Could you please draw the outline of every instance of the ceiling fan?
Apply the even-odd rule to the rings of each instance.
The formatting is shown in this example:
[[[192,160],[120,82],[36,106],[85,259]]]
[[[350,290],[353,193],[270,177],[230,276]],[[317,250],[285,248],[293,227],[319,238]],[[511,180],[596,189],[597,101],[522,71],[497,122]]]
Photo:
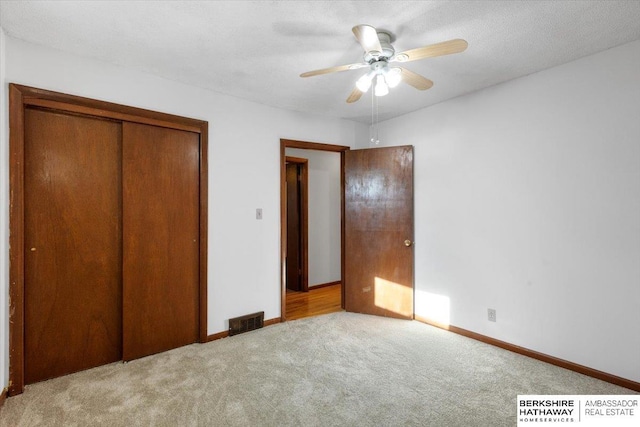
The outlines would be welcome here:
[[[299,77],[308,77],[369,67],[369,71],[357,80],[356,86],[347,99],[347,103],[357,102],[366,91],[375,83],[374,92],[376,96],[384,96],[389,92],[389,88],[395,87],[402,81],[419,90],[426,90],[433,86],[433,82],[426,78],[405,68],[389,66],[392,63],[399,62],[401,63],[462,52],[467,48],[468,44],[465,40],[456,39],[409,50],[396,54],[392,44],[392,35],[388,32],[379,30],[369,25],[362,24],[353,27],[352,31],[364,50],[363,62],[321,69],[302,73]]]

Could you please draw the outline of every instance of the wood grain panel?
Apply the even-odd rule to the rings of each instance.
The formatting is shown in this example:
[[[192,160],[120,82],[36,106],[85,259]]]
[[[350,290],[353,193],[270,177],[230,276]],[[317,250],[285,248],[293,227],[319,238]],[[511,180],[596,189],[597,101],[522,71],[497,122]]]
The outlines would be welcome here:
[[[7,388],[3,388],[0,392],[0,410],[1,410],[4,403],[8,394],[8,390]]]
[[[308,292],[308,270],[309,266],[308,255],[308,159],[286,156],[286,185],[287,213],[286,217],[287,239],[287,268],[287,289]],[[291,258],[292,263],[288,263]]]
[[[130,360],[196,342],[199,335],[199,262],[199,134],[139,124],[123,123],[123,292],[124,296],[123,315],[123,359]]]
[[[23,104],[31,106],[39,106],[63,111],[76,112],[92,116],[108,118],[124,121],[147,124],[202,133],[206,130],[207,122],[195,119],[149,110],[88,98],[26,86],[14,84],[9,85],[23,95]]]
[[[25,251],[25,213],[27,209],[25,201],[25,112],[27,108],[43,109],[76,116],[91,116],[119,122],[121,120],[195,132],[200,134],[200,240],[200,339],[203,343],[207,337],[207,267],[208,157],[207,143],[208,139],[208,123],[204,121],[66,94],[9,83],[10,158],[9,171],[10,182],[9,225],[10,230],[9,294],[9,395],[15,395],[23,392],[25,381],[25,255],[29,255],[30,251]]]
[[[9,148],[10,152],[9,213],[10,218],[9,241],[9,387],[8,394],[13,395],[22,393],[24,386],[24,292],[24,261],[24,155],[24,131],[25,127],[24,118],[24,96],[14,85],[9,84],[9,123],[10,131]]]
[[[25,115],[25,380],[27,384],[116,361],[121,358],[121,260],[120,171],[121,131],[120,124],[109,121],[27,109]]]
[[[328,144],[320,143],[285,139],[281,139],[281,147],[283,155],[283,161],[284,159],[284,150],[286,147],[291,148],[309,149],[313,150],[335,152],[342,152],[346,151],[351,148],[347,146]]]
[[[286,296],[287,300],[287,320],[292,320],[335,312],[342,311],[341,302],[341,285],[339,282],[328,286],[310,288],[308,292],[297,292],[289,291]]]
[[[286,190],[287,206],[287,245],[286,268],[286,279],[287,289],[297,291],[302,291],[302,253],[301,228],[301,205],[299,173],[299,165],[296,163],[286,163]]]
[[[409,319],[413,316],[413,148],[409,146],[346,151],[345,156],[345,310],[354,312]],[[405,240],[411,242],[411,246],[405,246]]]

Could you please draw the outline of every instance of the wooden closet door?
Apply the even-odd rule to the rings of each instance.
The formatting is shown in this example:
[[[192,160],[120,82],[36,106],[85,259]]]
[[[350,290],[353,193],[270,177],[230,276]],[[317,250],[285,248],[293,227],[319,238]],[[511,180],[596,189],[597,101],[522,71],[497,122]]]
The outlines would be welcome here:
[[[25,380],[27,384],[116,361],[121,359],[121,186],[120,178],[121,126],[116,122],[38,110],[26,109],[25,114],[25,322]]]
[[[125,122],[123,126],[123,334],[123,360],[130,360],[196,342],[198,338],[199,316],[199,134],[190,132]]]

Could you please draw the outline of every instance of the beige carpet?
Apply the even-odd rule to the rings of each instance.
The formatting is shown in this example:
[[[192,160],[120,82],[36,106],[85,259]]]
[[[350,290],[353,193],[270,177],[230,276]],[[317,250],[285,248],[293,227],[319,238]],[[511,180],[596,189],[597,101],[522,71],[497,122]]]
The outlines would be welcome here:
[[[29,386],[22,395],[9,398],[0,412],[0,426],[196,426],[514,426],[516,422],[516,394],[637,394],[628,390],[419,323],[346,313],[335,313],[322,316],[293,321],[206,344],[196,344],[124,364],[117,363]]]

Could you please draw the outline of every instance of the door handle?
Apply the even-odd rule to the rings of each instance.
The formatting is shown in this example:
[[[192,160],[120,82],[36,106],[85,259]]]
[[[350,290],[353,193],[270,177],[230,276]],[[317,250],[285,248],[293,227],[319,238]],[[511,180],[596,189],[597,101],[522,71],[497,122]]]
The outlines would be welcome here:
[[[404,241],[404,245],[407,247],[411,247],[413,243],[411,240],[408,239]]]

